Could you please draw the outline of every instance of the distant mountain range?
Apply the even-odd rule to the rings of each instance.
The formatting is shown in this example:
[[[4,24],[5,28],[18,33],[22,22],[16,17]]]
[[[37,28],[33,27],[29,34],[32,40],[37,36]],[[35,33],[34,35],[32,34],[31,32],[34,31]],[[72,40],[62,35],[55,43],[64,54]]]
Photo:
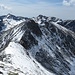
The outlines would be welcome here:
[[[25,17],[17,16],[11,14],[7,14],[7,15],[0,16],[0,75],[75,75],[75,20],[64,20],[54,17],[48,17],[46,16],[40,15],[36,17],[29,18]]]

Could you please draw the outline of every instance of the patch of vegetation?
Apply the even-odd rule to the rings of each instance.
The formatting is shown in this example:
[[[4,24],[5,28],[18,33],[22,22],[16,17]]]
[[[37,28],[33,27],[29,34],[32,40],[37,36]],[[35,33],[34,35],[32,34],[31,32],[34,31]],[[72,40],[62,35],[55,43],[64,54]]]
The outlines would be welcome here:
[[[20,75],[17,73],[11,72],[9,73],[7,74],[9,75]]]

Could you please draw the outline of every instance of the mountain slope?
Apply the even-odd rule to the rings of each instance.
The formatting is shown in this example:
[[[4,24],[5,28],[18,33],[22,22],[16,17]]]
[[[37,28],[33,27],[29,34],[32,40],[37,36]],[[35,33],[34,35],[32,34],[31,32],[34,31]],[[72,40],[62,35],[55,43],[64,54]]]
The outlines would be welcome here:
[[[4,21],[0,22],[3,23],[3,26],[7,25],[7,27],[5,29],[1,30],[0,35],[0,58],[2,63],[9,64],[14,68],[12,71],[18,68],[19,68],[19,71],[15,71],[20,75],[30,75],[28,74],[35,75],[73,75],[75,74],[74,69],[75,71],[74,65],[75,67],[75,33],[72,31],[57,23],[63,21],[60,19],[58,19],[54,17],[48,17],[41,15],[37,16],[39,17],[29,18],[19,17],[21,20],[16,21],[17,20],[16,19],[19,18],[15,16],[15,20],[14,18],[11,14],[11,17],[8,19],[10,20],[9,23],[11,23],[12,19],[11,21],[11,18],[14,20],[18,23],[14,24],[12,21],[13,24],[12,24],[13,26],[8,27],[9,25],[8,23],[4,23]],[[6,70],[9,66],[5,69],[6,74],[9,73],[9,70],[6,71]],[[3,71],[2,69],[2,73],[4,73]],[[5,17],[7,17],[6,15]],[[3,17],[2,19],[4,19]],[[8,20],[7,18],[6,20]]]
[[[75,20],[65,20],[57,23],[73,31],[74,33],[75,31]]]
[[[3,67],[4,71],[6,71],[6,73],[12,73],[10,72],[17,73],[20,75],[22,74],[25,75],[52,75],[54,74],[50,73],[46,70],[34,59],[28,56],[26,50],[19,44],[14,42],[10,42],[10,43],[6,49],[5,48],[5,52],[4,52],[6,57],[3,59],[3,63],[4,61],[6,65],[8,62],[8,66],[10,65],[15,67],[13,68],[14,67],[7,67],[9,68]]]

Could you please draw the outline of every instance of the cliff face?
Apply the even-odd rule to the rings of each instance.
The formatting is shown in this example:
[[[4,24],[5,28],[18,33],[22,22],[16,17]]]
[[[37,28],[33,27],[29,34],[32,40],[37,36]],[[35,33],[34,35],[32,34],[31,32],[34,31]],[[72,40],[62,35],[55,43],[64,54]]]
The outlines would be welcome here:
[[[74,65],[75,67],[75,33],[69,29],[70,27],[70,25],[69,24],[69,28],[65,28],[65,25],[63,26],[58,23],[60,23],[63,21],[54,17],[48,17],[41,15],[35,18],[35,17],[31,19],[30,18],[18,17],[14,16],[10,14],[9,16],[7,15],[6,15],[2,17],[1,15],[0,28],[1,26],[0,35],[0,60],[3,65],[5,65],[0,68],[1,69],[1,73],[5,73],[6,74],[13,72],[19,74],[19,75],[24,74],[24,75],[28,74],[37,75],[73,75],[75,74],[74,69],[75,71]],[[11,71],[6,69],[8,68],[9,69],[12,67]],[[6,67],[4,66],[7,66],[7,68]],[[2,69],[4,68],[5,70]],[[16,72],[15,70],[16,68]],[[19,68],[19,72],[18,70]],[[10,65],[7,65],[8,64]]]

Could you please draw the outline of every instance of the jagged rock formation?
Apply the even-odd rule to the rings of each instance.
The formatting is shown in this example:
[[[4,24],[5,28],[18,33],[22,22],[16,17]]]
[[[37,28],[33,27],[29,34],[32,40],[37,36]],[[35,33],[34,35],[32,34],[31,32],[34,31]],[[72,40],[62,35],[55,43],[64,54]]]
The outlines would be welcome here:
[[[1,63],[0,61],[1,68],[0,66],[1,71],[0,73],[7,75],[9,75],[11,73],[16,73],[16,75],[35,75],[73,75],[75,74],[74,69],[75,71],[75,39],[74,26],[72,22],[65,22],[63,20],[53,17],[48,17],[41,15],[40,15],[37,17],[29,18],[19,17],[13,16],[15,15],[7,14],[9,15],[1,16],[0,19],[0,59]],[[15,70],[16,68],[16,72]],[[72,23],[72,26],[71,24]],[[10,69],[12,70],[9,70]]]

